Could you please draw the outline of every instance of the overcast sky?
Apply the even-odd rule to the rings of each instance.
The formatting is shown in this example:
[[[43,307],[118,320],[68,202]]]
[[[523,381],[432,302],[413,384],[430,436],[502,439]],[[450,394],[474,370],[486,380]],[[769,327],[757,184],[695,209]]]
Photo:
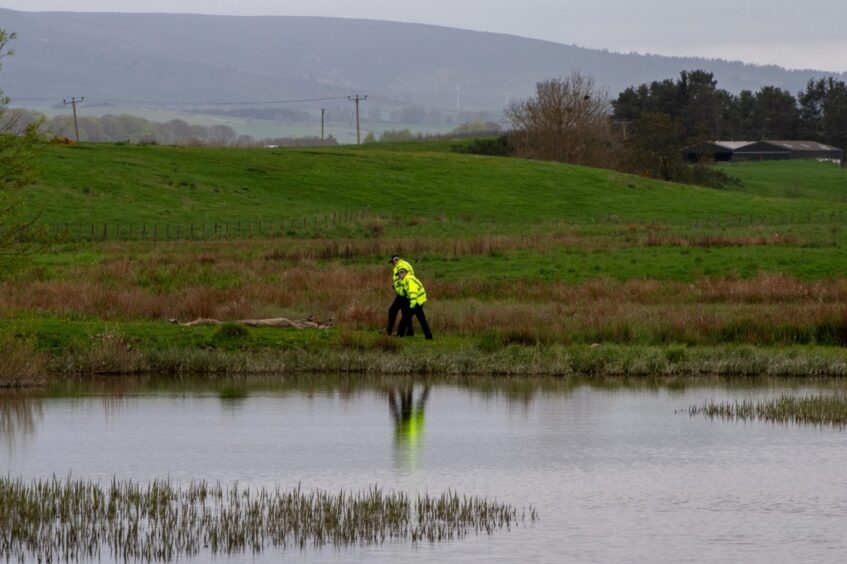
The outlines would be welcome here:
[[[616,51],[716,57],[759,63],[772,63],[791,68],[807,68],[847,72],[847,0],[807,0],[803,2],[774,0],[467,0],[73,0],[0,0],[0,7],[30,11],[64,10],[85,11],[169,12],[241,15],[308,15],[365,18],[436,24],[475,30],[500,32],[595,48],[605,48]]]

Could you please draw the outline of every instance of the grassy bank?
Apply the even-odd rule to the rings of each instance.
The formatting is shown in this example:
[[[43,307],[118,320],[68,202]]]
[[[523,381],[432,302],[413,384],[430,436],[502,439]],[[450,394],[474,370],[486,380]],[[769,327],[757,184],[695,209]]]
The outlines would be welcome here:
[[[343,330],[233,329],[233,325],[185,327],[152,322],[106,323],[99,321],[31,320],[4,321],[0,326],[7,356],[14,353],[36,371],[24,372],[7,363],[0,372],[0,382],[7,387],[44,384],[52,377],[143,374],[291,375],[306,372],[382,375],[430,375],[453,376],[486,375],[515,376],[699,376],[704,375],[847,376],[847,351],[840,347],[811,345],[774,347],[735,344],[686,346],[675,344],[648,344],[531,342],[527,336],[486,332],[477,337],[449,336],[430,343],[421,339],[391,339],[372,332]]]
[[[361,373],[534,374],[725,374],[842,374],[847,333],[847,239],[840,219],[847,206],[838,196],[844,170],[821,163],[748,163],[727,168],[743,180],[729,191],[694,188],[582,167],[454,154],[442,142],[308,150],[260,150],[91,145],[46,148],[41,154],[42,182],[26,192],[27,205],[42,212],[42,222],[134,224],[148,222],[228,225],[219,232],[194,232],[192,240],[164,241],[132,233],[143,240],[63,240],[40,252],[27,266],[0,280],[0,346],[6,358],[3,381],[25,383],[53,375],[150,372],[283,373],[324,370]],[[435,344],[378,337],[392,295],[386,258],[397,252],[412,261],[431,298],[427,311],[437,336]],[[203,317],[224,320],[279,317],[302,318],[332,319],[331,331],[252,330],[222,334],[215,327],[185,327],[170,323]],[[256,232],[258,221],[278,227]]]

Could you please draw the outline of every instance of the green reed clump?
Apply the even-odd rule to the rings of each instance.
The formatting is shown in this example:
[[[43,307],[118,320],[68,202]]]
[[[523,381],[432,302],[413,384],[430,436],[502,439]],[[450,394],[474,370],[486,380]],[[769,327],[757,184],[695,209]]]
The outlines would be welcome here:
[[[258,553],[268,548],[295,548],[378,544],[388,541],[436,542],[463,538],[470,533],[487,534],[538,519],[535,509],[529,507],[529,515],[508,504],[477,497],[460,496],[449,491],[438,496],[420,495],[413,502],[404,492],[384,492],[376,487],[360,492],[338,492],[267,489],[243,489],[236,485],[229,487],[200,481],[181,487],[164,480],[147,484],[113,480],[107,488],[89,481],[71,479],[31,480],[0,478],[0,560],[52,562],[98,559],[105,553],[116,560],[169,561],[207,551],[213,554]]]
[[[843,427],[847,426],[847,394],[823,394],[811,396],[799,396],[782,395],[776,398],[755,402],[745,400],[732,402],[708,402],[701,406],[691,406],[688,413],[692,416],[702,415],[711,419],[740,420],[744,421],[757,420],[780,423],[795,423]]]

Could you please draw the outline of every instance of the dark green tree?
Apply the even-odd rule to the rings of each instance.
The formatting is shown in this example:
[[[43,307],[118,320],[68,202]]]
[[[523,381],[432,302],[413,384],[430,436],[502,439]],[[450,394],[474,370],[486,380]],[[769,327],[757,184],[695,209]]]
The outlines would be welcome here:
[[[820,79],[818,80],[809,80],[806,89],[798,94],[799,113],[798,117],[799,121],[799,133],[801,137],[814,140],[822,141],[824,136],[823,125],[823,107],[828,92],[826,79]]]
[[[678,176],[679,170],[685,166],[680,153],[681,149],[686,143],[686,134],[685,127],[681,120],[661,112],[645,112],[634,122],[633,133],[627,141],[627,163],[630,170],[634,173],[666,180],[671,180]]]
[[[842,81],[838,81],[830,77],[823,86],[823,92],[821,104],[821,112],[820,141],[842,148],[847,148],[847,84]]]
[[[686,138],[692,142],[699,140],[723,138],[725,132],[734,129],[733,117],[737,110],[737,100],[728,92],[719,88],[713,74],[702,70],[680,72],[678,80],[667,79],[629,88],[622,92],[612,104],[614,110],[613,119],[620,121],[635,121],[645,112],[663,113],[679,120],[685,130]]]
[[[796,138],[797,127],[799,120],[799,112],[797,106],[797,101],[791,93],[778,87],[766,86],[756,93],[752,119],[754,128],[758,133],[757,138],[764,139],[783,140]]]

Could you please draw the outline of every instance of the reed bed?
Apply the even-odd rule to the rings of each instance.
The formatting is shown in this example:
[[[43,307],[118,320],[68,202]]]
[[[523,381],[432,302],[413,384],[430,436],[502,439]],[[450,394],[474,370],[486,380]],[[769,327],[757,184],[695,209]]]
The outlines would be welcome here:
[[[805,424],[843,428],[847,425],[847,394],[822,394],[810,396],[793,396],[784,394],[776,398],[755,402],[746,400],[731,402],[708,402],[701,406],[691,406],[688,411],[692,417],[702,415],[710,419],[752,421],[756,420],[777,423]]]
[[[58,358],[50,365],[49,374],[54,377],[131,374],[166,374],[172,376],[199,375],[288,375],[326,373],[372,375],[441,375],[449,377],[487,375],[523,377],[538,376],[570,377],[575,376],[597,377],[614,376],[652,377],[657,376],[749,376],[847,377],[847,356],[840,351],[781,349],[760,349],[745,346],[709,348],[624,346],[604,345],[599,347],[550,345],[546,346],[512,346],[493,351],[479,349],[445,350],[404,350],[389,354],[382,350],[332,349],[307,350],[296,348],[252,352],[181,349],[156,350],[104,364],[97,358],[93,360],[84,354]]]
[[[160,479],[147,485],[114,479],[106,488],[94,482],[68,478],[29,481],[0,477],[0,557],[10,561],[62,562],[99,559],[105,555],[117,561],[161,562],[208,553],[212,554],[259,553],[268,549],[303,549],[307,547],[372,545],[387,542],[441,542],[461,539],[471,534],[486,535],[539,519],[533,507],[520,511],[512,505],[478,497],[461,496],[451,490],[438,495],[420,494],[414,499],[402,492],[385,492],[376,487],[359,492],[338,492],[267,489],[247,489],[198,481],[181,487]]]

